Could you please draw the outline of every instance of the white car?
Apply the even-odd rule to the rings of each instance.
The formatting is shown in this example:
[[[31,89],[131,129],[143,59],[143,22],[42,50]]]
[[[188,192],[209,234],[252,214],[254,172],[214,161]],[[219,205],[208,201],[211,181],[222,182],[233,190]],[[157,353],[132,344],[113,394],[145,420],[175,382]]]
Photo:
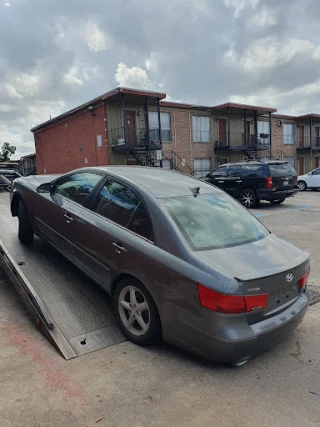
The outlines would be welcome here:
[[[308,188],[313,189],[320,189],[320,168],[318,168],[306,174],[298,176],[298,184],[300,191],[304,191]]]

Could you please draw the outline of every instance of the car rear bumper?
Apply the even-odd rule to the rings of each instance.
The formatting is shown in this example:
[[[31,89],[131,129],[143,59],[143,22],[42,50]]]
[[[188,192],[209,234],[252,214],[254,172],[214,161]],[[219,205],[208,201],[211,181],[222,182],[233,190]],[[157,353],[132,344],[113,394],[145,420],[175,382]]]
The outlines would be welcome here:
[[[299,188],[296,186],[293,188],[282,190],[275,191],[269,190],[259,190],[258,192],[258,196],[260,200],[265,200],[269,201],[276,200],[284,199],[292,196],[299,192]]]
[[[270,350],[278,344],[286,340],[299,324],[302,320],[309,306],[311,297],[309,292],[305,291],[289,308],[277,315],[253,325],[248,325],[246,319],[243,323],[239,322],[238,316],[235,324],[233,325],[232,315],[223,315],[206,310],[207,313],[202,318],[203,323],[207,322],[210,315],[214,317],[212,324],[212,332],[206,324],[201,327],[200,321],[193,322],[185,316],[176,316],[175,327],[172,327],[169,333],[164,333],[164,339],[169,342],[204,358],[213,361],[223,363],[231,363],[246,359],[263,352]],[[219,322],[218,326],[213,323],[215,319]],[[221,316],[226,318],[222,321]],[[227,331],[227,337],[224,331]]]

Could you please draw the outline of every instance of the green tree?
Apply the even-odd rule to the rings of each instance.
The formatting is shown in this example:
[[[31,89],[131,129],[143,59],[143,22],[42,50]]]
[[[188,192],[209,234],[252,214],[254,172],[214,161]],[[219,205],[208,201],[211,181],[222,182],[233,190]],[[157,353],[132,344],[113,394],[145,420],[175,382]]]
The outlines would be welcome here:
[[[15,153],[16,149],[16,147],[11,145],[7,142],[3,143],[0,153],[0,162],[6,162],[10,160],[11,155]]]

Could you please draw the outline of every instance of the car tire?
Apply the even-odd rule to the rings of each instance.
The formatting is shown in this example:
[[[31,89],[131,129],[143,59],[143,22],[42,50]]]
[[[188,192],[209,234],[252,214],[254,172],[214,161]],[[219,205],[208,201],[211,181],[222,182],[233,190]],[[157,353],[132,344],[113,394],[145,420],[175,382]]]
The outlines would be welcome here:
[[[260,201],[256,193],[253,189],[248,188],[243,190],[240,195],[239,200],[242,205],[249,209],[251,208],[255,208],[259,205]]]
[[[21,242],[25,244],[32,244],[34,237],[34,233],[27,209],[24,202],[20,198],[19,204],[18,221],[19,219],[18,232],[18,237]]]
[[[298,182],[299,190],[302,191],[306,191],[307,189],[307,185],[305,181],[300,181]]]
[[[160,340],[161,336],[161,326],[159,314],[155,303],[149,291],[137,280],[133,278],[123,278],[117,285],[113,297],[114,310],[117,321],[123,334],[126,338],[134,343],[142,346],[152,344]],[[139,306],[141,307],[139,311]]]
[[[281,198],[283,199],[275,200],[271,200],[270,203],[273,204],[280,204],[284,202],[285,200],[285,198]]]

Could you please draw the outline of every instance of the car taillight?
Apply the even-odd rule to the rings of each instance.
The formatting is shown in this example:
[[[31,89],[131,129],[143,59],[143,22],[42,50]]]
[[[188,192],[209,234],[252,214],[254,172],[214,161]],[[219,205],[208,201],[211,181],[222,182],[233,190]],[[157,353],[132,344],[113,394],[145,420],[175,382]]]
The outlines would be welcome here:
[[[269,294],[254,295],[246,296],[222,294],[205,287],[200,284],[197,285],[200,302],[202,306],[209,309],[220,313],[231,314],[247,313],[253,311],[263,309],[267,306]]]
[[[273,182],[272,177],[267,177],[266,180],[266,186],[264,186],[268,189],[272,189],[273,187]]]
[[[309,265],[307,270],[305,274],[299,281],[299,285],[302,290],[306,287],[309,277],[310,273],[310,265]]]

